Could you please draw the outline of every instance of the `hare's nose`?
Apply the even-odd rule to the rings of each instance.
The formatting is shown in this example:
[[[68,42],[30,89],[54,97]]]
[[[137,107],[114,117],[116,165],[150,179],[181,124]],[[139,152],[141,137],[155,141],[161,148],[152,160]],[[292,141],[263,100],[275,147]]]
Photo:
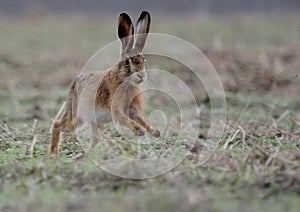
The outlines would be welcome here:
[[[136,75],[141,79],[143,79],[145,77],[145,73],[141,72]]]

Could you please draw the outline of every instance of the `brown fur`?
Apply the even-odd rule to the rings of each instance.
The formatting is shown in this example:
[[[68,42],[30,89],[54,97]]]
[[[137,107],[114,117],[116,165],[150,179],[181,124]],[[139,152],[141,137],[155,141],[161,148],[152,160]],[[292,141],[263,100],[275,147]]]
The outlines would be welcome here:
[[[141,52],[145,41],[145,35],[138,41],[139,45],[132,48],[133,42],[129,39],[122,41],[123,49],[120,62],[109,70],[95,73],[87,73],[79,75],[75,78],[71,84],[64,113],[59,120],[55,120],[52,127],[52,134],[49,152],[57,154],[59,151],[60,132],[72,132],[84,122],[90,122],[92,129],[92,140],[89,149],[93,148],[96,144],[99,138],[100,133],[103,129],[103,123],[96,118],[92,119],[89,117],[94,115],[98,112],[101,114],[99,120],[106,122],[107,115],[117,122],[131,129],[139,136],[144,135],[146,130],[156,137],[160,136],[160,132],[149,125],[144,119],[142,115],[144,107],[144,104],[139,83],[143,81],[145,77],[144,66],[144,58]],[[119,19],[119,35],[122,34],[121,40],[125,36],[132,36],[133,30],[129,16],[126,14],[121,14]],[[145,29],[148,34],[150,22],[150,13],[143,12],[139,20],[141,19],[139,30]],[[125,59],[130,58],[130,65],[126,65]],[[147,17],[147,21],[141,22]],[[147,23],[144,27],[143,23]],[[124,16],[126,21],[124,23]]]

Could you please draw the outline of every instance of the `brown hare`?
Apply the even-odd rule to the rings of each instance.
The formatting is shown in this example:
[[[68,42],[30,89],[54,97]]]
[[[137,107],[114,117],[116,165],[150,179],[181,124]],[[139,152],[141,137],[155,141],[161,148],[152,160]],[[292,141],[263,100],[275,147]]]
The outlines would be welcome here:
[[[87,151],[93,149],[99,140],[100,133],[103,129],[103,124],[111,122],[113,117],[116,122],[131,129],[138,136],[144,135],[146,131],[156,137],[160,136],[159,130],[155,129],[146,122],[142,116],[143,110],[143,97],[142,99],[140,84],[145,81],[146,77],[145,68],[145,59],[142,52],[149,30],[151,21],[149,12],[143,10],[137,22],[135,31],[130,17],[125,13],[120,14],[118,21],[118,36],[122,45],[121,57],[119,62],[108,70],[94,73],[85,73],[79,75],[72,81],[63,114],[52,124],[52,134],[49,152],[57,154],[59,151],[60,132],[70,132],[74,131],[84,123],[90,124],[92,131],[91,141]],[[112,100],[117,90],[122,95],[118,95],[118,100]]]

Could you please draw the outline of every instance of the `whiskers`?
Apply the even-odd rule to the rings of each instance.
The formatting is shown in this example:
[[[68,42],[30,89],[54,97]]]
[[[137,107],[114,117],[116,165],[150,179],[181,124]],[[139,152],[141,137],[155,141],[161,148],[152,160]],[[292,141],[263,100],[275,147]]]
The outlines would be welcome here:
[[[154,86],[152,82],[147,78],[142,84],[141,82],[141,86],[142,90],[148,90],[154,88]]]
[[[128,78],[126,79],[119,85],[118,89],[127,90],[131,85],[132,87],[132,85],[129,79]]]

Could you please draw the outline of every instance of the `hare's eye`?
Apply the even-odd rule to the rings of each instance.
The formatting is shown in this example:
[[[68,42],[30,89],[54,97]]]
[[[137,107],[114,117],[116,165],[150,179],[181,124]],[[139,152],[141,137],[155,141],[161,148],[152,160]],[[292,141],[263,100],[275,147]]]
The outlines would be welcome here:
[[[130,64],[130,59],[129,58],[125,58],[124,62],[126,66],[129,66]]]
[[[144,56],[143,58],[143,62],[146,62],[147,60]]]

